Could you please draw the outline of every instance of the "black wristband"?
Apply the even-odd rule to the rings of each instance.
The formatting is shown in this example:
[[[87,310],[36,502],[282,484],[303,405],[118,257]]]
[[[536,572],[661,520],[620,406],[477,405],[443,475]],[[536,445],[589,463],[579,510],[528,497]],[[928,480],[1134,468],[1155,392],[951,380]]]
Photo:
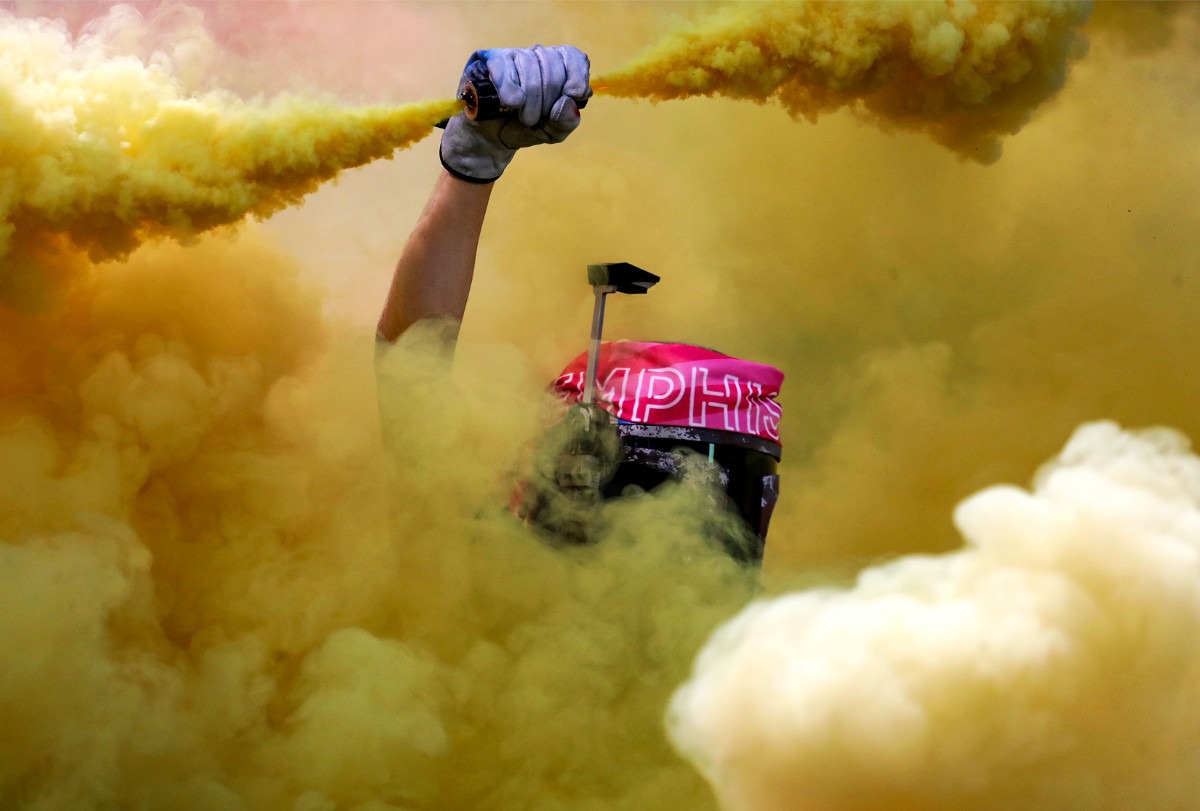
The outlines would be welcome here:
[[[442,165],[447,172],[457,179],[470,183],[484,185],[494,183],[499,177],[499,175],[490,179],[481,179],[466,175],[456,170],[448,164],[442,156],[439,149],[439,158]]]

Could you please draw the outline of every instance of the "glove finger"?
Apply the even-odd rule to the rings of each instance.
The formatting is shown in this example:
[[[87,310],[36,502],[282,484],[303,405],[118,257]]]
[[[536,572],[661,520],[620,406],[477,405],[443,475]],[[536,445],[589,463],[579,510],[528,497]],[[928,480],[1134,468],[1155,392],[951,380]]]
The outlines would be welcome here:
[[[516,119],[504,119],[497,133],[497,139],[504,148],[511,150],[515,150],[539,144],[552,142],[553,135],[544,128],[530,128],[523,125]]]
[[[528,127],[536,126],[543,116],[543,90],[540,60],[531,49],[512,50],[512,52],[521,86],[524,92],[524,101],[521,105],[517,116],[520,122]]]
[[[526,95],[515,56],[516,52],[511,49],[499,49],[484,53],[488,54],[487,67],[489,76],[496,89],[500,102],[503,106],[516,109],[520,107],[526,102]]]
[[[570,97],[562,96],[554,106],[543,128],[548,142],[555,143],[561,142],[575,130],[581,124],[581,115],[577,103]]]
[[[590,61],[586,54],[573,46],[558,46],[556,50],[563,62],[566,73],[566,78],[563,88],[562,94],[577,100],[585,100],[592,95],[590,84]]]
[[[544,120],[550,116],[552,109],[562,95],[567,76],[566,67],[558,50],[537,45],[532,49],[539,60],[542,73],[542,107],[540,120]]]

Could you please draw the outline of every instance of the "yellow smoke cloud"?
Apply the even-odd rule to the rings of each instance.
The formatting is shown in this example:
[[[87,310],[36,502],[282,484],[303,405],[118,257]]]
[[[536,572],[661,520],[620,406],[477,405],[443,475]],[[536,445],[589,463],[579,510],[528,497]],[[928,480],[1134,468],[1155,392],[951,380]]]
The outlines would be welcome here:
[[[377,117],[291,99],[260,107],[217,96],[178,98],[169,72],[106,53],[69,81],[95,86],[60,110],[102,121],[143,123],[126,147],[66,133],[61,142],[75,151],[24,154],[14,171],[76,171],[44,201],[35,185],[15,186],[13,252],[27,263],[17,294],[56,271],[44,259],[55,252],[72,275],[30,312],[0,305],[0,588],[13,602],[0,612],[0,647],[22,652],[0,678],[0,806],[22,808],[548,808],[594,804],[633,810],[658,803],[700,808],[709,802],[704,784],[672,753],[661,725],[661,710],[707,631],[749,597],[750,579],[703,539],[708,500],[685,488],[612,511],[602,549],[555,552],[506,513],[513,461],[535,430],[541,391],[523,359],[501,346],[461,365],[459,385],[449,380],[418,329],[379,362],[387,433],[401,450],[392,476],[381,448],[369,330],[351,337],[321,319],[319,298],[298,282],[298,265],[250,228],[236,239],[196,233],[211,224],[289,202],[321,176],[407,134]],[[44,23],[5,20],[31,39],[61,44],[61,31]],[[13,88],[36,96],[54,71]],[[654,546],[638,543],[647,526],[657,528]],[[115,136],[118,124],[81,128]]]
[[[381,453],[368,332],[349,339],[320,320],[317,298],[298,284],[292,261],[248,234],[235,242],[203,237],[188,248],[159,244],[74,284],[52,311],[5,318],[0,437],[0,587],[12,600],[0,614],[0,644],[16,655],[0,684],[0,806],[53,808],[131,805],[184,808],[394,807],[550,808],[598,802],[632,810],[660,801],[688,808],[708,803],[703,785],[671,752],[661,728],[661,710],[707,631],[749,597],[750,581],[702,536],[708,503],[683,489],[613,511],[603,547],[571,554],[550,549],[505,512],[512,484],[502,473],[535,429],[539,394],[522,361],[501,347],[462,369],[462,384],[446,379],[418,331],[380,361],[387,431],[399,448],[391,478]],[[657,543],[640,542],[651,526]]]
[[[0,644],[8,653],[0,682],[0,807],[639,809],[713,809],[710,788],[672,749],[661,719],[702,640],[746,601],[749,584],[702,540],[706,502],[681,489],[612,509],[607,543],[576,555],[552,551],[505,515],[511,463],[534,433],[542,383],[583,344],[588,314],[583,264],[627,258],[664,275],[653,294],[611,307],[611,336],[692,340],[779,365],[787,370],[783,498],[765,560],[769,589],[880,558],[958,548],[948,517],[959,499],[994,481],[1024,481],[1080,422],[1102,416],[1200,431],[1200,371],[1194,351],[1196,113],[1177,101],[1194,93],[1195,18],[1179,15],[1176,44],[1134,59],[1096,44],[1056,104],[1007,143],[1005,160],[981,169],[906,134],[885,135],[841,113],[801,130],[771,109],[714,98],[653,108],[597,98],[567,145],[524,152],[497,188],[454,380],[445,378],[419,332],[372,369],[370,333],[401,240],[439,168],[430,142],[239,233],[148,245],[95,269],[62,237],[29,242],[11,278],[42,279],[48,256],[71,264],[72,281],[35,313],[0,308],[0,587]],[[1193,803],[1197,790],[1161,768],[1191,751],[1186,711],[1161,723],[1156,761],[1128,753],[1126,738],[1090,734],[1122,719],[1127,694],[1154,716],[1172,696],[1189,707],[1183,616],[1151,624],[1190,595],[1153,557],[1183,550],[1177,572],[1186,575],[1191,460],[1173,439],[1133,439],[1105,428],[1088,431],[1030,493],[988,491],[960,515],[973,547],[946,558],[911,558],[867,573],[855,589],[787,597],[815,608],[784,634],[831,628],[796,666],[829,667],[829,700],[880,707],[906,723],[883,727],[850,706],[837,733],[799,737],[783,712],[797,700],[765,670],[756,712],[780,708],[777,739],[756,724],[730,734],[730,745],[763,740],[763,804],[775,801],[778,773],[820,773],[810,795],[849,810],[867,801],[837,793],[856,779],[877,809],[929,794],[929,778],[968,763],[946,783],[984,808],[1025,809],[1055,791],[1060,807],[1124,808]],[[649,39],[677,23],[678,5],[509,6],[488,18],[489,37],[447,56],[451,76],[474,44],[578,41],[599,65],[624,63],[630,27]],[[296,277],[313,275],[318,256],[331,256],[325,284],[363,297],[352,334],[321,316],[321,300]],[[679,701],[679,741],[703,762],[709,718]],[[475,6],[440,5],[427,36],[458,42]],[[1072,709],[1071,690],[1093,697],[1118,686],[1111,719]],[[393,38],[374,16],[391,5],[355,4],[360,37]],[[864,693],[855,668],[891,665],[887,694]],[[1007,692],[974,714],[983,687],[972,676],[984,662]],[[383,429],[402,449],[389,460],[381,450],[375,389],[386,401]],[[720,773],[717,794],[734,802],[747,771]],[[904,649],[887,632],[894,605],[913,637]],[[187,101],[205,96],[175,66],[165,70]],[[1031,540],[1060,553],[1030,577]],[[1164,636],[1100,624],[1102,617],[1143,621]],[[1101,530],[1080,534],[1060,519],[1071,509]],[[1014,766],[1015,740],[1043,758]],[[1139,575],[1123,592],[1108,563]],[[1004,588],[991,602],[969,590],[972,583]],[[1094,595],[1095,611],[1076,611],[1078,592]],[[905,708],[901,685],[929,700]],[[121,59],[105,50],[82,73]],[[1052,526],[1011,522],[1020,509]],[[1009,578],[982,557],[1009,559]],[[1056,496],[1063,475],[1084,485]],[[1098,799],[1097,784],[1128,790]],[[920,739],[941,759],[921,761]],[[263,6],[290,15],[310,6]]]
[[[1068,62],[1083,54],[1083,42],[1077,31],[1087,18],[1087,3],[1053,0],[1046,2],[807,2],[735,4],[696,24],[683,27],[620,70],[598,76],[596,83],[608,94],[664,100],[713,95],[780,103],[791,115],[815,121],[820,115],[851,106],[888,128],[926,131],[937,141],[968,157],[987,163],[1000,155],[999,139],[1020,129],[1036,107],[1060,89]]]
[[[104,54],[103,44],[86,39],[74,43],[61,29],[6,15],[0,19],[0,46],[6,55],[0,67],[0,170],[7,190],[0,202],[0,287],[20,286],[10,278],[46,261],[53,248],[85,252],[93,262],[122,258],[148,238],[166,236],[182,240],[250,216],[265,217],[296,202],[342,170],[387,156],[432,132],[433,124],[456,110],[452,101],[350,109],[293,96],[278,97],[268,103],[250,103],[219,91],[192,93],[163,64]]]

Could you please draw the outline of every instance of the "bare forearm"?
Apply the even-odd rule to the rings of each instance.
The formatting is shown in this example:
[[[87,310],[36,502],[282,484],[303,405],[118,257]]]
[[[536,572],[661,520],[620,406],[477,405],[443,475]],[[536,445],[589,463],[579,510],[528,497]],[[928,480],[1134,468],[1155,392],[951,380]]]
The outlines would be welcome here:
[[[464,111],[446,121],[438,154],[445,170],[400,257],[378,327],[379,337],[392,342],[421,319],[439,317],[460,320],[465,312],[483,222],[494,181],[499,178],[519,148],[561,142],[581,124],[580,108],[592,94],[589,84],[590,65],[586,54],[572,46],[536,46],[526,49],[487,49],[474,52],[465,66],[459,85],[460,91],[473,82],[489,81],[512,114],[501,118],[471,118]]]
[[[467,303],[482,226],[493,184],[468,183],[443,172],[398,261],[378,328],[380,338],[393,342],[412,325],[424,318],[439,316],[461,319]]]

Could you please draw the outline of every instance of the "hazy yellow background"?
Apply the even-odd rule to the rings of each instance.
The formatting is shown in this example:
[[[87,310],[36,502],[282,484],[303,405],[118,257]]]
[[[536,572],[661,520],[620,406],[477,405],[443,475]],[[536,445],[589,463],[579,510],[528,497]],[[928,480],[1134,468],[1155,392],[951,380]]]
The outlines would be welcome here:
[[[768,591],[845,576],[878,559],[958,548],[953,505],[989,483],[1026,482],[1083,422],[1107,417],[1129,426],[1168,425],[1194,437],[1200,425],[1200,356],[1193,343],[1200,283],[1196,267],[1200,18],[1191,4],[1104,4],[1094,11],[1088,53],[991,166],[967,162],[920,134],[887,133],[845,111],[798,124],[771,104],[699,99],[658,104],[597,97],[567,144],[521,153],[494,192],[454,385],[428,378],[419,350],[392,357],[381,385],[399,401],[387,415],[408,449],[392,482],[383,475],[370,338],[395,258],[439,170],[436,137],[338,179],[289,211],[180,246],[162,242],[72,275],[58,297],[25,314],[0,309],[0,555],[0,644],[7,658],[0,686],[0,806],[45,808],[706,808],[710,790],[668,747],[660,719],[707,633],[746,599],[739,573],[699,546],[698,503],[685,491],[613,512],[611,543],[591,557],[551,554],[503,515],[507,467],[533,429],[539,386],[582,348],[591,304],[582,273],[587,262],[630,260],[664,277],[648,297],[612,302],[608,336],[694,341],[784,369],[782,494],[762,572]],[[709,5],[640,3],[299,3],[200,4],[209,40],[142,5],[151,29],[113,25],[114,52],[161,53],[184,86],[376,104],[445,98],[474,47],[569,42],[588,50],[598,71],[620,65],[663,32],[707,13]],[[74,32],[107,3],[12,3],[17,16],[60,15]],[[1135,809],[1136,798],[1074,794],[1066,777],[1059,807]],[[1194,695],[1187,663],[1167,667],[1169,696]],[[1027,808],[1029,804],[977,783],[980,807]],[[883,789],[867,806],[900,809]],[[950,715],[965,736],[977,719]]]

